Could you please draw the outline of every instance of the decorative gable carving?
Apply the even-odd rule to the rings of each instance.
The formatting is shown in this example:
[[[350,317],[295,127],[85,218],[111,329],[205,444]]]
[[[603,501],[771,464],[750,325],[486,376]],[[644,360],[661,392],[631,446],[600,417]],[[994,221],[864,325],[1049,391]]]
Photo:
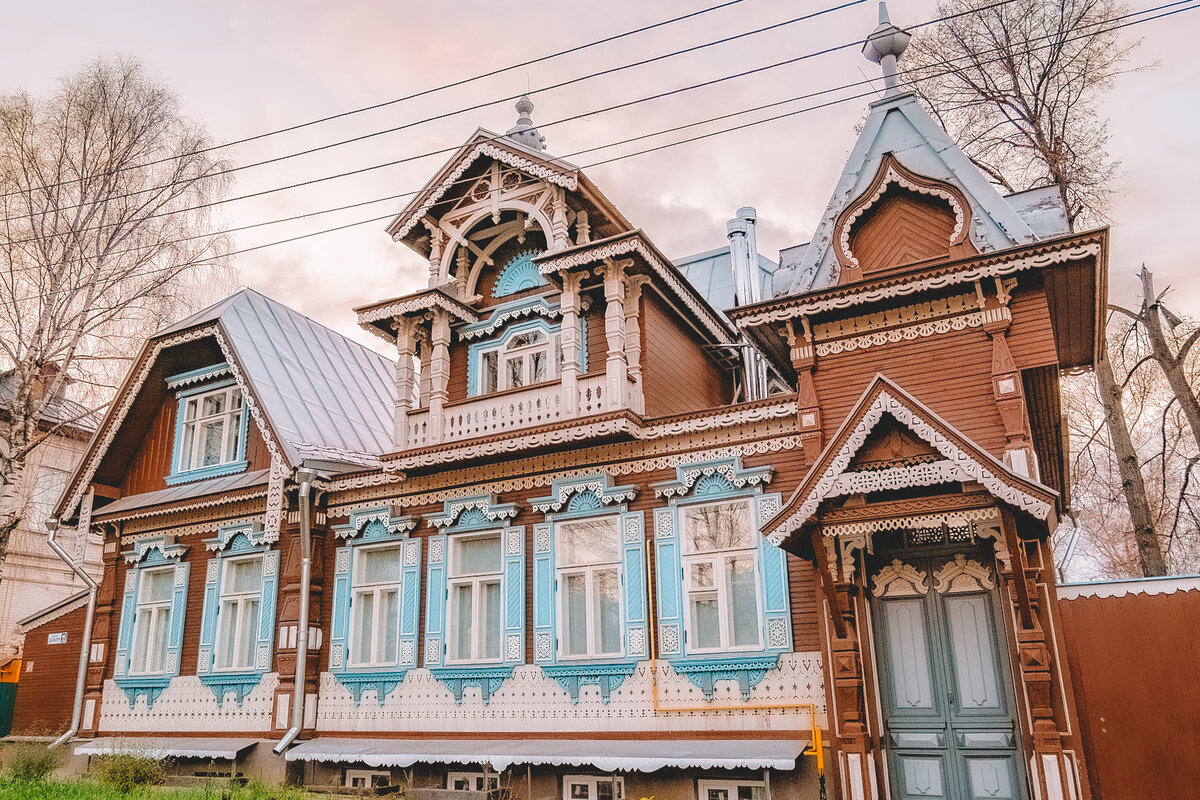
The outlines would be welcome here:
[[[742,467],[740,457],[709,462],[682,464],[676,468],[677,478],[652,485],[657,498],[681,497],[691,492],[698,495],[727,493],[734,490],[759,489],[770,482],[773,471],[771,467],[760,467],[746,470]]]
[[[842,270],[839,284],[860,280],[864,274],[940,256],[948,256],[954,247],[967,241],[971,228],[971,209],[966,197],[952,184],[927,179],[905,168],[891,152],[883,156],[875,178],[858,200],[848,206],[839,216],[835,224],[836,237],[834,251]]]
[[[996,498],[1054,527],[1057,496],[1052,490],[1012,472],[993,456],[978,447],[914,398],[882,375],[878,375],[793,495],[784,511],[767,525],[765,532],[772,543],[779,545],[793,532],[812,521],[822,500],[834,497],[960,481],[976,481]],[[893,418],[934,449],[941,457],[937,460],[856,472],[849,469],[851,463],[886,415]]]
[[[636,495],[637,490],[635,486],[612,486],[611,479],[607,474],[553,482],[550,496],[532,500],[531,505],[534,510],[543,513],[559,512],[563,511],[578,512],[597,510],[604,506],[630,502]]]
[[[378,534],[392,536],[405,536],[417,528],[418,520],[414,517],[401,515],[399,507],[393,506],[381,506],[352,512],[348,524],[333,526],[334,536],[340,539],[351,539],[361,535],[370,536],[368,529],[372,525],[379,529]]]
[[[425,515],[425,519],[436,528],[441,529],[452,527],[477,527],[506,526],[518,515],[518,506],[514,503],[499,503],[494,495],[480,495],[461,499],[445,500],[443,511]]]

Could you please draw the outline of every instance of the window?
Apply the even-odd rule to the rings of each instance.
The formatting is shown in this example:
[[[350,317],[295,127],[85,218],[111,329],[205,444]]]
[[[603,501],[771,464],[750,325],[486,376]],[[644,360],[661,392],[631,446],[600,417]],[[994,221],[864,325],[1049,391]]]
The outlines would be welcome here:
[[[140,570],[135,619],[131,674],[154,674],[165,673],[167,668],[166,656],[171,625],[171,615],[174,587],[174,567]]]
[[[352,666],[389,666],[398,664],[398,656],[401,574],[401,547],[397,546],[362,548],[355,555],[351,606],[352,616],[350,659]]]
[[[256,643],[259,629],[263,586],[263,560],[260,556],[225,561],[222,570],[222,581],[218,614],[215,668],[226,670],[243,670],[253,668]]]
[[[561,370],[561,350],[558,333],[536,328],[509,336],[497,346],[479,351],[480,392],[485,394],[540,383],[555,378]]]
[[[358,789],[372,789],[389,786],[391,781],[391,774],[386,771],[359,769],[346,769],[344,777],[344,787]]]
[[[447,639],[447,661],[499,661],[501,657],[501,571],[502,567],[501,534],[497,532],[478,536],[459,536],[451,538],[451,554],[449,588],[450,612]]]
[[[447,788],[456,791],[491,791],[499,788],[499,774],[490,772],[450,772],[447,776]]]
[[[217,389],[189,395],[180,394],[180,400],[175,472],[181,473],[238,462],[244,457],[244,412],[241,393],[236,385],[230,384]]]
[[[564,776],[563,781],[563,800],[624,800],[624,789],[623,778],[619,776]]]
[[[622,654],[622,623],[620,600],[620,568],[621,548],[617,516],[561,522],[556,524],[557,542],[556,553],[560,619],[559,641],[560,657],[598,657]]]
[[[728,781],[700,780],[698,784],[698,800],[766,800],[765,782],[741,781]]]
[[[757,544],[750,500],[739,500],[727,502],[681,507],[683,530],[683,561],[689,649],[695,651],[705,650],[756,649],[761,645],[757,569]]]

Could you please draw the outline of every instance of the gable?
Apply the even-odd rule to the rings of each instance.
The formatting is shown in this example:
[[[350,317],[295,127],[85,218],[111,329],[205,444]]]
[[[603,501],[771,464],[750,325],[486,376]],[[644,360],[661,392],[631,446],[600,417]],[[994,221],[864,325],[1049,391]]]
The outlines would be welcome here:
[[[956,219],[952,208],[944,200],[924,197],[906,189],[898,188],[890,191],[859,221],[852,231],[848,249],[860,266],[864,276],[885,272],[890,268],[932,260],[949,259],[951,243],[956,227]]]
[[[812,522],[822,502],[832,498],[878,491],[934,486],[947,483],[978,483],[997,500],[1044,522],[1051,531],[1057,522],[1058,495],[1052,490],[1013,472],[883,375],[877,375],[780,513],[762,529],[773,544],[780,545],[796,531]],[[879,456],[906,452],[924,457],[914,462],[901,458],[881,466]],[[888,428],[898,423],[908,433],[893,436]],[[874,469],[861,468],[870,463]]]

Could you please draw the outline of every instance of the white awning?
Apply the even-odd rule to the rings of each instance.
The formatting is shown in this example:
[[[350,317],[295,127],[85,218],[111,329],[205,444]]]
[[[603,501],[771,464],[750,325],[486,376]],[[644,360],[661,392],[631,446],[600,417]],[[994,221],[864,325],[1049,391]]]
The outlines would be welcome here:
[[[287,752],[286,760],[361,763],[371,767],[408,767],[418,763],[441,763],[488,764],[497,772],[518,764],[565,766],[593,766],[602,771],[654,771],[667,767],[710,769],[761,768],[792,770],[807,741],[768,739],[640,740],[588,740],[567,738],[550,740],[387,739],[322,738],[302,743]]]
[[[118,753],[134,753],[154,758],[206,758],[228,760],[235,760],[240,753],[255,744],[258,739],[222,738],[107,737],[90,740],[76,747],[75,755],[97,756]]]

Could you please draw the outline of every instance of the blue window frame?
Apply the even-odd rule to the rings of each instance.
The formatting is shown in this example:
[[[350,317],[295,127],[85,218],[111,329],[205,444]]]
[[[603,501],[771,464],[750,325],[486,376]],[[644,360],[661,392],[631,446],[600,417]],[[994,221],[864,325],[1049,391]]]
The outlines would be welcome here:
[[[246,448],[249,415],[240,389],[231,378],[179,391],[176,396],[178,402],[172,460],[172,471],[166,480],[169,485],[239,472],[247,469]],[[180,380],[191,380],[197,371],[168,379],[168,385],[179,385]],[[216,370],[219,375],[228,369],[223,363],[211,368],[202,377]]]
[[[524,578],[525,528],[510,525],[518,510],[514,503],[499,503],[494,496],[484,495],[445,501],[443,511],[425,517],[440,532],[429,538],[427,577],[424,663],[452,692],[457,703],[462,701],[464,688],[477,687],[484,704],[525,658],[525,601]]]
[[[678,672],[683,673],[712,700],[715,680],[737,680],[743,700],[792,645],[786,554],[760,534],[761,526],[781,508],[781,495],[763,492],[772,475],[769,468],[743,469],[737,458],[678,466],[676,479],[653,485],[657,496],[668,500],[668,505],[655,511],[656,578],[658,610],[658,653]]]
[[[627,510],[627,503],[635,497],[636,489],[631,486],[614,487],[606,474],[553,483],[551,496],[533,501],[533,508],[546,514],[546,523],[534,525],[534,660],[567,691],[574,703],[578,699],[581,686],[598,685],[602,701],[633,672],[638,661],[647,656],[647,616],[644,514]]]
[[[468,395],[476,396],[538,384],[557,378],[561,370],[561,325],[539,318],[510,325],[496,338],[472,344],[468,347]],[[581,371],[586,372],[586,328],[581,317],[579,338],[580,348],[579,359]]]
[[[336,549],[329,661],[329,670],[352,694],[355,704],[361,703],[363,691],[374,689],[379,705],[402,682],[407,671],[416,666],[417,633],[419,614],[421,541],[408,536],[417,526],[416,518],[397,516],[392,508],[380,507],[351,514],[349,524],[334,527],[335,536],[349,540],[346,546]]]
[[[122,554],[127,564],[114,668],[114,680],[125,692],[132,709],[139,697],[145,697],[148,710],[179,671],[187,597],[189,565],[181,560],[188,548],[176,543],[171,536],[140,539],[132,549]]]
[[[211,688],[221,705],[231,693],[240,707],[248,693],[259,684],[263,675],[270,670],[274,638],[280,552],[270,549],[257,525],[243,524],[219,528],[217,537],[206,542],[207,548],[214,552],[207,565],[197,672],[202,682]]]

